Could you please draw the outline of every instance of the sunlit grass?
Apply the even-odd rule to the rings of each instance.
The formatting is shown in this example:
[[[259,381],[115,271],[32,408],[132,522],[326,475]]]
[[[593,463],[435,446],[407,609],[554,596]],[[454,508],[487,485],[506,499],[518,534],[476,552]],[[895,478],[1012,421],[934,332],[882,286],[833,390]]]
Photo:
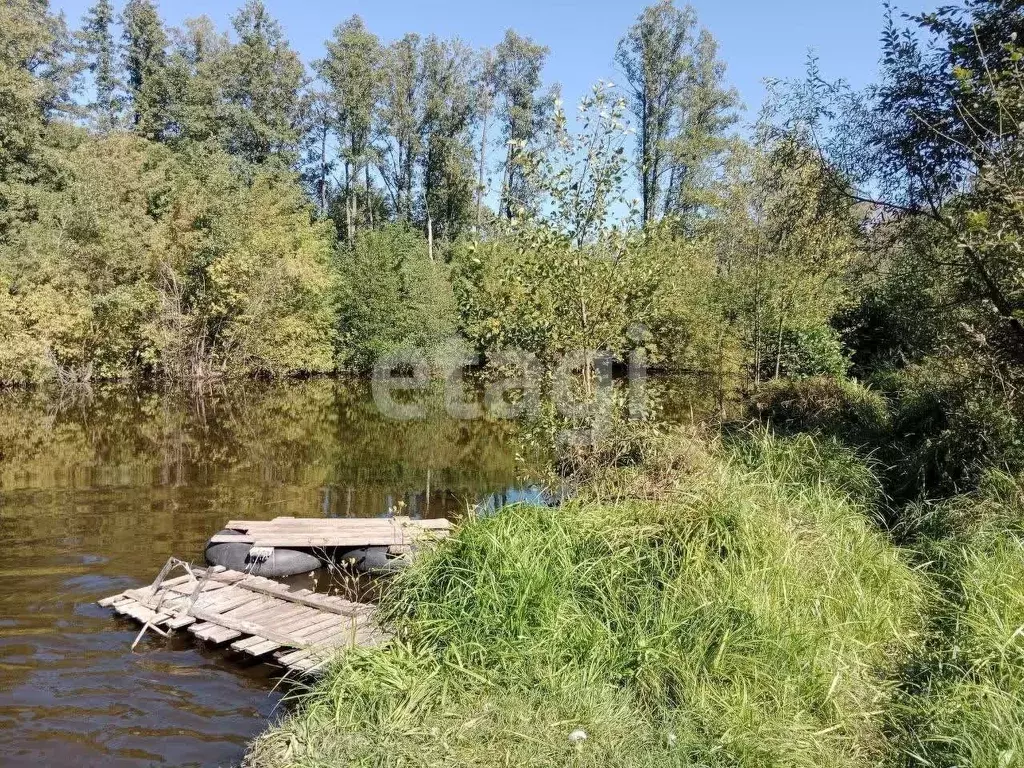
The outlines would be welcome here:
[[[920,678],[902,702],[904,709],[904,753],[912,757],[915,764],[937,768],[960,766],[1003,768],[1024,765],[1024,541],[1020,538],[1024,519],[1024,498],[1020,485],[1005,475],[992,475],[978,494],[953,500],[934,511],[935,532],[942,535],[930,545],[930,569],[943,594],[935,604],[929,648],[917,670]]]
[[[402,640],[384,649],[354,653],[338,662],[291,716],[256,742],[248,759],[255,765],[558,765],[873,766],[889,752],[884,715],[895,693],[894,674],[917,645],[925,585],[906,560],[873,526],[855,494],[835,484],[795,477],[796,466],[813,467],[812,445],[762,439],[752,453],[736,459],[714,444],[701,459],[685,438],[675,437],[686,456],[673,482],[659,481],[657,494],[635,498],[635,471],[615,494],[610,484],[559,509],[521,507],[465,524],[454,538],[413,567],[389,592],[381,613]],[[657,459],[672,461],[672,442]]]

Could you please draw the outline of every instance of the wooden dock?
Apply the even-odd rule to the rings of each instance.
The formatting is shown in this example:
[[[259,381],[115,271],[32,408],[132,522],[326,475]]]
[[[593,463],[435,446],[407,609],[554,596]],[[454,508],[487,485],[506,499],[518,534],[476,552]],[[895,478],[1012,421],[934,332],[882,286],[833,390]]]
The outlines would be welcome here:
[[[453,524],[445,519],[415,520],[400,517],[380,519],[279,517],[269,521],[229,521],[224,528],[234,532],[221,534],[211,538],[211,544],[242,543],[258,548],[323,549],[332,548],[387,547],[396,552],[407,551],[410,547],[448,536]]]
[[[151,586],[127,591],[99,601],[100,606],[108,607],[143,624],[138,640],[150,628],[165,636],[170,631],[186,628],[198,638],[216,645],[230,644],[231,649],[255,657],[271,657],[291,672],[309,673],[320,667],[335,653],[347,647],[376,645],[388,637],[374,623],[372,606],[305,590],[293,591],[276,581],[218,568],[192,568],[172,558]],[[177,567],[187,569],[185,576],[165,578]]]

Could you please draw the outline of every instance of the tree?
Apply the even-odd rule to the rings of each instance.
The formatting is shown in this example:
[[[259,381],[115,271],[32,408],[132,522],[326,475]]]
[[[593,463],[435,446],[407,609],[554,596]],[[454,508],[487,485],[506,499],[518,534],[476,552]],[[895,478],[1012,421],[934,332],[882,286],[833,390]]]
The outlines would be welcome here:
[[[520,166],[534,195],[530,205],[500,231],[501,236],[456,249],[456,289],[467,335],[490,360],[509,350],[533,353],[542,365],[557,365],[563,356],[596,351],[623,354],[631,344],[630,329],[650,316],[652,298],[664,266],[649,262],[642,235],[616,226],[612,211],[623,204],[626,127],[624,123],[625,104],[604,84],[599,84],[581,103],[579,132],[571,132],[561,107],[553,115],[553,149],[537,148],[523,152]],[[589,387],[592,360],[579,360]]]
[[[488,49],[483,54],[475,87],[477,99],[477,111],[480,134],[479,152],[477,160],[478,168],[475,223],[478,231],[482,225],[483,200],[488,191],[486,178],[487,166],[488,133],[495,104],[497,87],[494,52]]]
[[[842,83],[826,83],[812,59],[805,82],[789,84],[779,127],[785,131],[810,131],[824,165],[838,168],[855,186],[846,190],[853,200],[872,205],[887,219],[923,218],[945,233],[944,246],[922,249],[918,268],[941,274],[957,289],[945,294],[941,310],[969,308],[973,317],[961,323],[971,346],[993,352],[997,359],[1018,369],[1024,364],[1024,284],[1019,264],[1020,243],[1024,240],[1024,151],[1019,138],[1024,120],[1024,52],[1018,37],[1024,30],[1024,11],[1019,4],[987,0],[971,0],[930,13],[904,16],[902,26],[889,14],[883,36],[883,75],[880,84],[858,94]],[[929,226],[906,231],[933,232]]]
[[[341,142],[344,161],[344,194],[346,235],[351,242],[358,224],[360,211],[358,185],[363,182],[362,202],[367,222],[372,227],[374,209],[372,197],[371,170],[374,153],[372,142],[375,111],[380,90],[379,70],[383,52],[378,38],[367,30],[361,18],[354,16],[335,29],[332,39],[326,42],[327,54],[316,65],[317,71],[326,84],[335,112],[335,131]]]
[[[114,10],[110,0],[98,0],[87,12],[79,37],[85,53],[88,58],[87,67],[92,76],[95,98],[89,106],[93,121],[99,131],[106,132],[118,126],[121,110],[118,93],[121,83],[118,73],[118,65],[112,27],[114,23]]]
[[[261,165],[273,159],[284,167],[291,167],[297,159],[300,94],[305,82],[305,69],[299,57],[287,42],[280,24],[270,16],[262,0],[249,0],[231,20],[238,40],[226,57],[226,144],[228,151],[255,165]]]
[[[637,122],[637,169],[640,183],[643,220],[648,223],[661,215],[684,213],[693,208],[697,202],[696,191],[707,164],[724,150],[722,135],[736,120],[737,95],[723,87],[724,66],[717,58],[717,46],[710,33],[703,31],[696,37],[696,15],[691,7],[677,8],[672,0],[662,0],[643,11],[635,24],[619,42],[615,58],[624,75],[631,108]]]
[[[220,139],[225,130],[225,98],[227,66],[231,44],[226,34],[218,32],[208,16],[187,19],[181,28],[172,31],[172,47],[168,68],[171,96],[170,114],[175,141],[179,144]]]
[[[0,381],[25,383],[56,375],[65,380],[121,378],[139,373],[186,379],[258,373],[281,375],[303,371],[329,371],[333,364],[335,282],[330,266],[332,239],[329,223],[312,223],[307,203],[294,180],[256,170],[251,181],[239,178],[233,159],[214,146],[194,144],[176,150],[131,134],[117,133],[89,139],[67,154],[62,185],[39,192],[35,216],[14,232],[9,245],[0,245],[0,324],[11,344],[0,350]]]
[[[314,89],[304,94],[302,101],[301,116],[302,178],[316,203],[319,214],[324,218],[328,214],[332,191],[332,178],[336,165],[330,145],[334,127],[333,113],[329,96],[322,90]]]
[[[0,244],[7,238],[11,226],[18,220],[31,215],[33,186],[58,174],[53,156],[43,151],[50,141],[48,134],[51,120],[57,112],[66,108],[73,70],[67,62],[68,38],[62,19],[51,14],[47,3],[36,0],[11,0],[0,5],[0,102],[3,106],[0,110]]]
[[[510,29],[494,51],[494,89],[498,104],[498,114],[502,130],[502,139],[507,148],[503,168],[503,179],[500,206],[508,220],[515,216],[518,208],[528,203],[529,192],[520,162],[522,153],[529,148],[536,146],[543,135],[558,97],[557,85],[543,92],[541,75],[549,50]]]
[[[152,0],[128,0],[122,14],[122,23],[124,30],[124,62],[132,114],[132,126],[136,133],[146,138],[160,140],[166,137],[170,121],[170,95],[167,68],[167,49],[169,41],[164,25]]]
[[[727,133],[738,121],[738,95],[734,89],[724,87],[725,65],[717,56],[718,44],[708,30],[701,30],[693,50],[691,62],[678,102],[673,135],[666,144],[668,176],[663,211],[665,216],[677,216],[692,231],[695,218],[705,210],[718,204],[719,200],[714,191],[723,157],[734,143]]]
[[[785,374],[836,372],[814,369],[824,361],[828,366],[838,355],[838,338],[828,325],[833,317],[851,301],[850,275],[860,242],[857,222],[843,181],[836,171],[818,163],[815,148],[789,135],[779,140],[762,137],[733,189],[728,218],[718,224],[728,231],[730,245],[721,265],[733,313],[740,321],[739,331],[750,356],[748,360],[755,384]]]
[[[383,142],[380,167],[381,176],[391,198],[392,209],[398,219],[408,221],[412,220],[413,206],[414,177],[417,161],[421,151],[421,139],[423,119],[423,52],[419,35],[408,34],[387,48],[385,54],[377,132]]]
[[[431,255],[434,236],[453,238],[470,219],[473,196],[473,166],[472,127],[475,114],[474,75],[474,55],[470,49],[458,41],[442,41],[432,36],[426,41],[423,51],[423,120],[420,141],[423,184],[422,207]]]
[[[349,369],[368,372],[382,356],[411,349],[430,351],[454,336],[457,323],[455,302],[446,267],[442,262],[429,259],[422,235],[401,223],[359,232],[351,248],[339,258],[341,285],[338,316],[342,364]]]
[[[564,108],[556,106],[552,122],[553,147],[526,152],[523,161],[525,174],[533,181],[538,193],[529,212],[535,221],[543,221],[546,227],[563,235],[578,250],[613,228],[616,209],[627,205],[624,195],[625,141],[628,126],[625,121],[625,101],[615,96],[606,83],[600,81],[580,103],[580,130],[576,133],[570,132]]]
[[[1024,276],[1020,268],[1020,245],[1024,240],[1024,153],[1019,140],[1024,123],[1024,51],[1018,38],[1024,30],[1024,10],[1017,3],[971,0],[961,8],[951,7],[907,19],[919,32],[897,28],[891,19],[883,38],[884,79],[877,93],[877,132],[872,142],[880,150],[878,172],[892,208],[934,219],[946,229],[955,244],[952,275],[960,282],[962,298],[979,309],[978,320],[990,329],[990,345],[1003,348],[1010,359],[1024,365]]]

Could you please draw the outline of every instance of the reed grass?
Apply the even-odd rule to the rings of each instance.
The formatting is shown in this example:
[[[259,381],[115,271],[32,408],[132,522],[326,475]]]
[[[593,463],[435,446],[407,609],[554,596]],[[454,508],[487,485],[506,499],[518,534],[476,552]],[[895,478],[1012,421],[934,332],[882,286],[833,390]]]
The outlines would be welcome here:
[[[899,753],[910,757],[915,765],[936,768],[967,766],[982,768],[1008,768],[1024,765],[1024,522],[1024,491],[1015,479],[999,472],[990,475],[977,493],[954,499],[929,511],[929,571],[941,591],[934,605],[926,652],[912,670],[906,696],[900,702],[902,738]]]
[[[676,433],[645,454],[642,465],[621,469],[618,487],[609,474],[562,508],[513,507],[492,518],[467,521],[453,537],[401,576],[383,598],[380,614],[400,639],[384,648],[352,652],[339,659],[290,715],[254,742],[246,759],[251,766],[417,765],[536,766],[874,766],[892,752],[887,713],[898,693],[896,673],[918,648],[927,589],[924,579],[870,521],[857,478],[850,487],[818,474],[827,466],[814,443],[758,437],[744,452]]]

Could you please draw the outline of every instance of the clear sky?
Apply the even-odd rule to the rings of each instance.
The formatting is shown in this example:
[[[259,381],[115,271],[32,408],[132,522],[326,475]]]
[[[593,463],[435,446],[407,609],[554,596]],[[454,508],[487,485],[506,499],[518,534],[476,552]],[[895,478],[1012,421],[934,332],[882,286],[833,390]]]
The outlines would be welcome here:
[[[284,26],[290,40],[308,63],[322,54],[323,43],[335,25],[354,13],[362,16],[371,30],[387,41],[409,32],[459,37],[473,46],[495,45],[509,26],[551,47],[547,78],[561,83],[567,105],[574,103],[597,79],[617,79],[613,61],[616,42],[647,3],[642,0],[523,0],[496,2],[478,0],[265,0],[266,5]],[[809,49],[814,48],[821,60],[823,73],[830,79],[845,78],[857,87],[871,81],[876,73],[882,17],[882,0],[692,0],[702,25],[710,29],[721,45],[721,54],[728,65],[728,81],[738,89],[752,119],[764,97],[763,78],[799,77]],[[207,13],[222,28],[228,28],[230,16],[243,0],[163,0],[160,10],[168,24],[179,24],[183,18]],[[91,0],[51,0],[54,10],[64,10],[71,24],[77,25]],[[909,6],[907,10],[921,10],[937,4],[924,0]]]

